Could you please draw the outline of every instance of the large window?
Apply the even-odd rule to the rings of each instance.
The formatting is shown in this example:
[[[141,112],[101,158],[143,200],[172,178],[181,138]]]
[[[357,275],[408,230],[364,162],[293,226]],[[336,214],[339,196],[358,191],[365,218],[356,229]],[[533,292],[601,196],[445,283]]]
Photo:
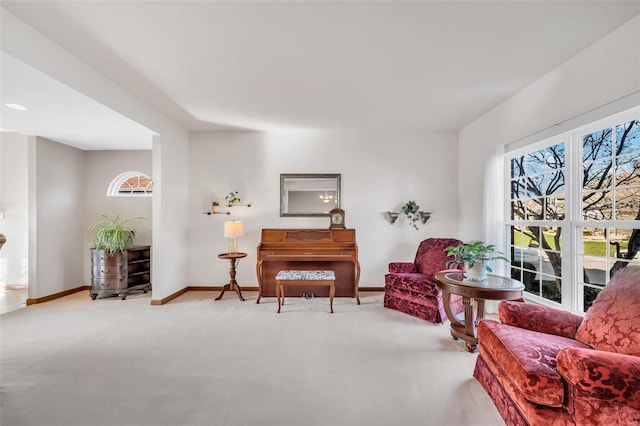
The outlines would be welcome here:
[[[525,284],[526,291],[539,297],[561,303],[562,267],[561,239],[565,228],[566,210],[566,153],[564,141],[555,141],[552,145],[512,158],[509,165],[511,173],[510,221],[508,232],[510,239],[510,251],[512,262],[512,276]]]
[[[586,311],[602,288],[617,271],[631,264],[640,264],[640,171],[640,117],[630,120],[609,122],[607,126],[598,126],[586,129],[576,135],[581,144],[582,152],[580,191],[580,220],[577,225],[577,266],[583,273],[577,276],[577,310]]]
[[[509,188],[507,226],[511,259],[511,276],[523,282],[530,297],[539,301],[558,304],[567,309],[582,313],[587,310],[599,292],[617,271],[631,264],[640,264],[640,107],[631,111],[593,124],[508,154],[505,162],[509,172]]]

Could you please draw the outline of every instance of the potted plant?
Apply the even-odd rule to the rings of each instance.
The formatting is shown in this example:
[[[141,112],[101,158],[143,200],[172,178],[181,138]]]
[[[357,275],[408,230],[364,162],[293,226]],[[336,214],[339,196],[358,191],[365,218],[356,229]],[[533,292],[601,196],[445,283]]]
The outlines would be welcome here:
[[[212,211],[215,213],[219,213],[221,209],[221,203],[218,201],[213,201],[212,204]]]
[[[466,270],[465,275],[468,279],[479,281],[485,280],[487,276],[487,272],[492,272],[490,265],[490,261],[499,260],[509,261],[501,252],[496,250],[494,245],[487,245],[483,242],[479,241],[475,242],[448,247],[444,249],[448,256],[454,256],[454,259],[448,262],[447,265],[449,267],[453,265],[464,265]]]
[[[411,226],[417,230],[419,229],[417,224],[420,219],[421,221],[421,215],[419,212],[419,205],[417,205],[415,201],[411,200],[401,207],[401,211],[406,215],[409,221]]]
[[[91,225],[89,229],[96,230],[96,234],[91,243],[91,285],[90,296],[94,301],[98,295],[119,295],[121,299],[125,300],[130,291],[140,290],[147,294],[151,286],[151,257],[150,246],[139,245],[134,246],[136,232],[130,223],[133,219],[117,216],[103,215],[104,220],[98,222]]]
[[[104,220],[98,222],[91,225],[89,229],[96,230],[96,234],[91,243],[91,248],[97,250],[103,250],[109,255],[114,254],[119,252],[124,253],[128,249],[134,245],[136,233],[134,228],[129,224],[133,219],[110,215],[103,215]]]
[[[227,207],[232,207],[241,203],[241,200],[238,195],[238,191],[233,191],[231,192],[225,196],[225,202]]]

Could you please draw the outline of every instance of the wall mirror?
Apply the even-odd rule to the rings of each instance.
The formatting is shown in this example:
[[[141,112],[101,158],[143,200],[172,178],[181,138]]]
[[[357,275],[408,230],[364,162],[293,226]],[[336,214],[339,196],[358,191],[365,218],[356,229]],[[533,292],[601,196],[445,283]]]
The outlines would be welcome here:
[[[331,209],[340,207],[340,174],[280,174],[280,217],[303,216],[327,216]]]

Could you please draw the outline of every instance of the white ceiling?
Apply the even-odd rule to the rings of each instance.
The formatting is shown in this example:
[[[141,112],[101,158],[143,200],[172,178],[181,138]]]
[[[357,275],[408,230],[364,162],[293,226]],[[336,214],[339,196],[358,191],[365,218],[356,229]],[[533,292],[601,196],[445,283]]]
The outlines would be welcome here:
[[[1,71],[0,76],[0,99],[2,107],[0,115],[0,129],[15,131],[28,135],[39,135],[83,150],[96,149],[151,149],[153,132],[114,111],[23,63],[4,52],[0,52]],[[27,107],[25,112],[7,107],[6,103],[18,104]]]
[[[361,128],[458,130],[543,75],[640,13],[640,1],[237,1],[116,1],[94,2],[64,1],[2,1],[2,6],[135,95],[190,130],[217,130],[237,127],[255,129],[328,129]],[[5,67],[3,59],[3,93]]]

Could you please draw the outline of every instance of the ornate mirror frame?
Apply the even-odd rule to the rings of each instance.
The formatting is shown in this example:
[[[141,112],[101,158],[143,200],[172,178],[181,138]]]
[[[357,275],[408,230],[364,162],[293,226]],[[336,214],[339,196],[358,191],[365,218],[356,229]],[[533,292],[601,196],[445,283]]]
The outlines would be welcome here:
[[[341,174],[280,174],[280,217],[315,217],[328,216],[331,209],[336,208],[340,208],[341,200]]]

